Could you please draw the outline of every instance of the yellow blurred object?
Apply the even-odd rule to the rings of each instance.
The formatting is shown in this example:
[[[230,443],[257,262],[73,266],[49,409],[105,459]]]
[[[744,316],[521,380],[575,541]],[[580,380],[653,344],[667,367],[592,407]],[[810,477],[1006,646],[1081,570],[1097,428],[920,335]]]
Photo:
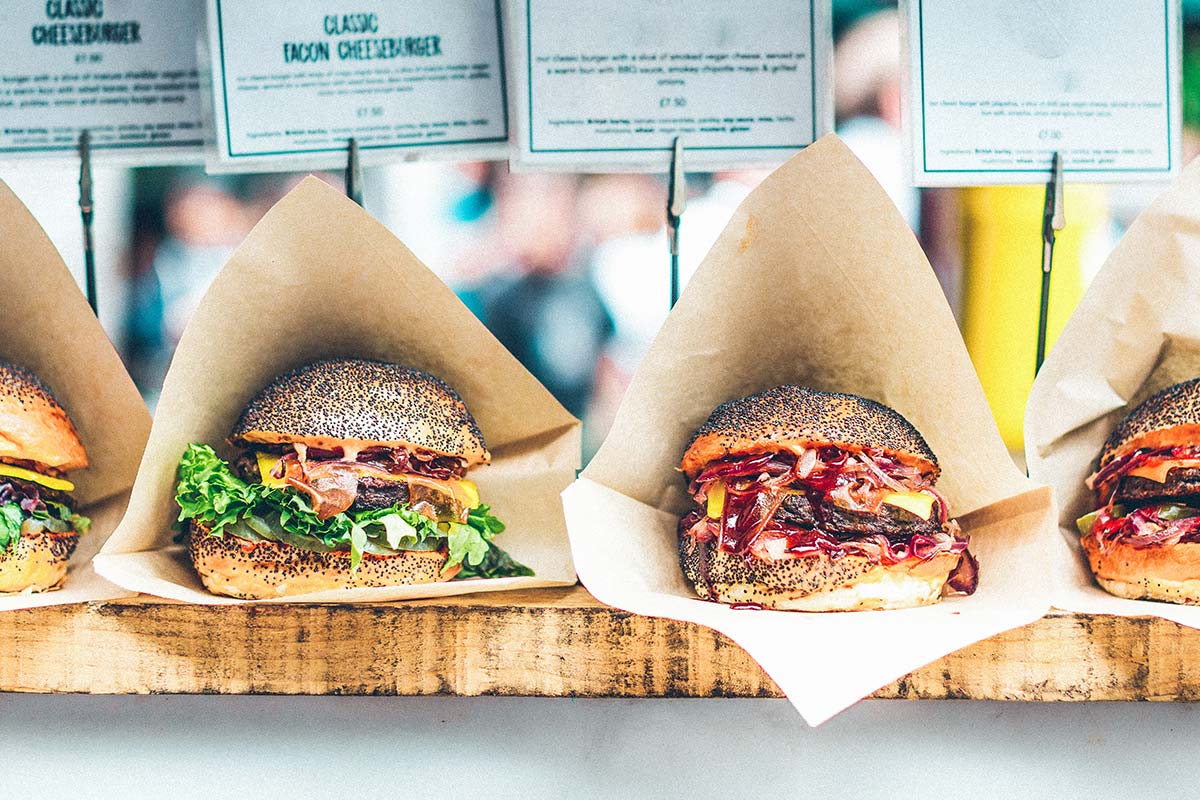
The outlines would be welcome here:
[[[1034,376],[1041,281],[1042,240],[1041,236],[1045,186],[994,186],[969,188],[962,191],[964,258],[962,321],[964,339],[1007,447],[1014,452],[1023,448],[1023,414]],[[1067,186],[1064,198],[1066,228],[1058,233],[1054,254],[1047,333],[1047,354],[1083,294],[1084,284],[1082,265],[1086,259],[1104,253],[1109,237],[1109,215],[1106,189],[1101,186]]]

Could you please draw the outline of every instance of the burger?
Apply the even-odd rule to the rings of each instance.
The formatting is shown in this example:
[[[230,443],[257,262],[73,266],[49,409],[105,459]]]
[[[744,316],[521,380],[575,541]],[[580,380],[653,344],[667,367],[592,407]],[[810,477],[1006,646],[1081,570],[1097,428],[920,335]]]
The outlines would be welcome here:
[[[76,487],[66,476],[69,471],[88,467],[87,454],[71,421],[48,387],[28,370],[0,360],[0,593],[41,592],[59,588],[65,579],[68,562],[77,545],[79,536],[89,530],[90,520],[72,512],[70,493]]]
[[[863,397],[785,385],[720,405],[693,436],[680,464],[696,506],[680,520],[679,553],[683,573],[701,598],[742,607],[810,611],[897,609],[934,603],[949,592],[973,593],[977,583],[977,564],[943,497],[934,488],[939,472],[938,461],[919,432],[895,410]]]
[[[263,599],[339,589],[389,586],[534,574],[492,543],[505,526],[480,499],[478,488],[467,476],[468,469],[491,461],[480,429],[458,394],[440,379],[419,370],[380,361],[346,358],[315,361],[275,379],[249,401],[227,440],[237,456],[226,462],[207,444],[189,444],[179,463],[176,498],[192,564],[209,592],[244,599]]]
[[[1200,377],[1168,387],[1131,410],[1110,434],[1101,451],[1096,471],[1085,482],[1095,493],[1096,509],[1078,520],[1082,547],[1098,584],[1111,594],[1132,599],[1147,599],[1186,604],[1200,603],[1200,447],[1195,444],[1200,438]]]

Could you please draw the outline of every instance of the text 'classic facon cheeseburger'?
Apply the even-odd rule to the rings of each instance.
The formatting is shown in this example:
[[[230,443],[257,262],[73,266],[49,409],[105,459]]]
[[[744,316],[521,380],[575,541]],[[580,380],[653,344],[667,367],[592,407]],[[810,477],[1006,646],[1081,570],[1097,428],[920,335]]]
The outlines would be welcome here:
[[[1148,599],[1187,604],[1200,603],[1200,445],[1200,377],[1165,388],[1138,405],[1117,425],[1102,448],[1097,471],[1087,479],[1087,487],[1095,491],[1098,508],[1078,520],[1082,546],[1098,584],[1113,595],[1135,599]]]
[[[697,507],[680,521],[679,544],[682,571],[701,597],[734,605],[804,611],[895,609],[937,602],[946,591],[974,592],[978,567],[944,500],[933,487],[939,474],[938,461],[918,431],[895,410],[861,397],[786,385],[720,405],[695,434],[680,464]]]
[[[457,393],[438,378],[415,369],[378,361],[348,358],[316,361],[279,377],[250,400],[233,430],[230,443],[241,451],[230,465],[207,445],[191,444],[180,461],[177,494],[181,522],[187,521],[190,557],[206,588],[215,593],[248,599],[262,599],[337,589],[402,585],[478,577],[532,575],[491,541],[505,526],[481,503],[477,486],[466,477],[468,469],[491,461],[478,425]]]
[[[76,429],[47,386],[29,371],[0,360],[0,593],[50,590],[60,587],[66,575],[68,562],[77,545],[79,536],[87,531],[91,521],[71,510],[69,493],[76,487],[66,476],[69,471],[88,467],[88,459]]]

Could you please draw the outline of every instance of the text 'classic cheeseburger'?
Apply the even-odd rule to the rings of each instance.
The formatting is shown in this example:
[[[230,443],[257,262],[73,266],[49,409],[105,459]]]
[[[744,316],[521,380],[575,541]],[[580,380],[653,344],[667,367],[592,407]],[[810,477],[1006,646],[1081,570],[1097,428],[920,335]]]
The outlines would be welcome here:
[[[938,461],[918,431],[894,410],[865,398],[788,385],[720,405],[697,431],[680,464],[690,483],[689,492],[699,506],[680,522],[680,555],[682,570],[701,597],[725,603],[804,611],[892,609],[935,603],[949,590],[970,594],[976,587],[976,564],[943,498],[933,488],[939,473]]]
[[[1095,491],[1099,508],[1078,520],[1082,546],[1099,585],[1114,595],[1136,599],[1150,599],[1189,604],[1200,603],[1200,445],[1200,382],[1200,378],[1167,387],[1133,409],[1112,432],[1101,451],[1097,472],[1088,478],[1087,487]]]
[[[181,521],[189,522],[189,554],[205,586],[212,592],[247,599],[260,599],[337,589],[402,585],[478,577],[501,577],[533,574],[491,542],[505,527],[480,500],[476,485],[466,478],[468,468],[491,461],[479,428],[457,393],[439,379],[415,369],[358,358],[317,361],[278,378],[252,398],[233,429],[230,444],[242,451],[230,466],[207,445],[191,444],[180,461],[177,494]]]
[[[0,593],[57,589],[65,578],[68,561],[77,544],[79,535],[88,531],[89,519],[71,512],[69,494],[75,487],[65,476],[68,471],[88,467],[87,456],[72,423],[49,389],[36,376],[21,368],[0,360]]]

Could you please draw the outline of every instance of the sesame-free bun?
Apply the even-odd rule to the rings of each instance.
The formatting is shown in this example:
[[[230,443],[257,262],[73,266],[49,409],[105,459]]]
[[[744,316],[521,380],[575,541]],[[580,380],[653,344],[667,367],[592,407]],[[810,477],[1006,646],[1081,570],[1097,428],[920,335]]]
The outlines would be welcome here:
[[[681,468],[692,479],[711,461],[728,456],[832,444],[853,451],[876,447],[901,462],[915,467],[936,481],[939,469],[936,457],[915,427],[896,411],[870,399],[848,394],[825,392],[795,385],[782,385],[761,393],[724,403],[716,408],[695,434],[682,459]]]
[[[771,561],[723,552],[717,549],[715,541],[699,542],[693,536],[681,535],[679,539],[680,563],[684,574],[700,597],[730,604],[754,603],[769,609],[818,612],[899,609],[932,604],[941,599],[946,582],[962,556],[950,553],[939,554],[925,561],[907,560],[887,567],[864,556],[849,554],[835,560],[823,553],[804,557]]]
[[[430,583],[449,580],[459,573],[461,566],[442,572],[448,554],[438,551],[404,551],[396,555],[380,556],[365,553],[356,571],[352,571],[349,551],[316,552],[277,542],[250,542],[231,535],[211,536],[204,525],[191,521],[188,548],[192,562],[205,587],[212,593],[242,599],[259,600],[334,590]]]
[[[0,552],[0,593],[41,592],[59,588],[66,574],[68,562],[78,542],[78,534],[74,532],[56,533],[45,531],[37,534],[22,533],[15,544]]]
[[[88,467],[87,457],[73,424],[48,387],[36,376],[27,370],[0,360],[0,459],[32,461],[65,471]]]
[[[343,358],[313,362],[278,377],[250,400],[233,430],[231,440],[234,445],[300,443],[325,449],[341,446],[345,442],[356,442],[366,446],[410,447],[465,459],[468,466],[486,463],[491,460],[477,423],[458,394],[442,380],[419,370],[374,360]]]
[[[1114,459],[1141,448],[1157,449],[1175,446],[1200,444],[1200,377],[1167,387],[1156,393],[1130,411],[1113,430],[1102,448],[1099,464],[1101,468]]]
[[[1169,544],[1138,548],[1121,542],[1107,544],[1102,552],[1094,536],[1086,535],[1081,538],[1082,546],[1098,584],[1111,594],[1131,599],[1145,599],[1184,604],[1200,604],[1200,544],[1192,543]]]

